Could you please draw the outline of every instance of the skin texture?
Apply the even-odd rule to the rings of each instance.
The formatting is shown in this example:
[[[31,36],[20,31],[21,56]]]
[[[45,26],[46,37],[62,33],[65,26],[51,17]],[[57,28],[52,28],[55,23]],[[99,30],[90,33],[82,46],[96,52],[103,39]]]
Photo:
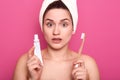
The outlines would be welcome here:
[[[27,53],[20,57],[16,66],[15,72],[14,75],[13,80],[100,80],[99,75],[99,73],[95,60],[89,56],[81,54],[77,54],[77,53],[73,51],[68,48],[68,44],[70,40],[73,33],[73,28],[72,21],[70,17],[70,15],[68,11],[64,9],[50,9],[46,14],[44,19],[43,30],[42,29],[45,38],[48,44],[47,48],[43,50],[42,49],[43,65],[41,63],[37,57],[37,56],[34,55],[33,50],[34,52],[34,47],[31,48]],[[78,64],[78,68],[74,66]]]

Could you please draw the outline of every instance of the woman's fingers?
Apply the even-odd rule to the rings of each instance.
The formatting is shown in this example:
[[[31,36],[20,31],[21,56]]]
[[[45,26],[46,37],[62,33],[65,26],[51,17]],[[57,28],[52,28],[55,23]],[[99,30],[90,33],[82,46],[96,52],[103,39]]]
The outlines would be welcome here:
[[[28,51],[28,54],[27,67],[30,75],[29,79],[34,80],[38,80],[40,77],[42,69],[42,66],[40,61],[37,56],[34,55],[34,46]]]
[[[37,70],[37,71],[41,69],[41,66],[38,64],[31,64],[30,66],[29,64],[29,69],[30,71]]]
[[[28,58],[31,58],[34,54],[34,45],[28,52]]]
[[[27,62],[29,64],[40,64],[38,65],[42,66],[40,61],[37,56],[33,55]]]
[[[80,59],[75,62],[74,63],[74,64],[77,68],[76,64],[77,65],[79,66],[77,67],[85,68],[85,64],[83,60],[81,59]]]
[[[74,68],[72,72],[72,75],[76,77],[76,76],[86,74],[86,69],[84,67],[84,69],[80,67],[76,67],[78,68]]]
[[[79,79],[86,80],[88,77],[87,73],[87,69],[85,68],[85,64],[83,60],[80,59],[75,62],[74,63],[74,67],[72,73],[72,74],[75,80],[76,78],[78,80]],[[76,67],[76,65],[77,65],[77,66]]]
[[[78,80],[79,79],[86,80],[88,76],[87,75],[87,70],[85,69],[79,68],[79,67],[75,69],[74,69],[72,74],[75,80],[76,78]]]
[[[29,50],[28,55],[28,59],[27,64],[28,68],[31,68],[29,69],[34,68],[39,68],[39,65],[41,67],[42,66],[40,61],[37,56],[34,55],[34,46]]]
[[[78,68],[74,74],[75,75],[77,76],[80,75],[86,74],[86,69],[80,69]]]

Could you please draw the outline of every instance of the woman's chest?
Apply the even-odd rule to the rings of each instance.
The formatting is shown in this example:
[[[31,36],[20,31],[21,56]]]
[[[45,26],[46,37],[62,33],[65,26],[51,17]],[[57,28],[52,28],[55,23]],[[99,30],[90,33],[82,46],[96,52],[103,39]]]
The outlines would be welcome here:
[[[41,80],[72,80],[72,76],[71,73],[72,75],[72,70],[73,66],[72,62],[66,62],[58,63],[60,62],[56,63],[52,62],[54,63],[49,62],[51,63],[46,63],[44,64],[41,76]]]

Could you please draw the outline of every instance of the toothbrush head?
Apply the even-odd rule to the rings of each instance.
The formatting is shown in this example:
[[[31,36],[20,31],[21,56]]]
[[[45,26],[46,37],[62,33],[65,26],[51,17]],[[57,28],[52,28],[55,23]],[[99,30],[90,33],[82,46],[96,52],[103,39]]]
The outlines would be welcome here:
[[[82,33],[81,35],[81,39],[84,39],[85,37],[85,33]]]
[[[34,37],[34,41],[39,41],[38,36],[38,34],[35,34]]]

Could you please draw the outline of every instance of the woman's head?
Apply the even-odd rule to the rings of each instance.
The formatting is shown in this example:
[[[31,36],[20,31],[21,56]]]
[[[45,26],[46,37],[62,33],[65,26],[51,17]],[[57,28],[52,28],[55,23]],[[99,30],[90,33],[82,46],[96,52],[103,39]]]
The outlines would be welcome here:
[[[45,11],[43,15],[43,17],[42,21],[43,19],[42,24],[45,24],[44,23],[44,19],[47,12],[52,9],[63,9],[68,11],[69,13],[69,15],[72,21],[72,25],[73,23],[73,22],[71,14],[69,10],[64,3],[60,0],[56,1],[52,2],[54,3],[49,4]],[[44,25],[42,25],[42,26],[43,26]]]
[[[48,12],[50,9],[55,8],[62,8],[67,10],[71,13],[70,14],[72,21],[74,33],[75,33],[77,25],[78,20],[78,16],[77,5],[77,0],[70,0],[72,1],[68,0],[43,0],[42,6],[40,11],[39,20],[41,27],[42,30],[43,26],[42,26],[44,21],[43,20],[44,17],[47,11]]]
[[[63,2],[59,0],[57,0],[55,1],[48,5],[49,6],[45,9],[42,19],[42,28],[44,36],[49,46],[51,46],[51,48],[58,49],[62,48],[63,47],[68,44],[69,41],[72,35],[73,31],[73,20],[71,14],[69,10]]]

